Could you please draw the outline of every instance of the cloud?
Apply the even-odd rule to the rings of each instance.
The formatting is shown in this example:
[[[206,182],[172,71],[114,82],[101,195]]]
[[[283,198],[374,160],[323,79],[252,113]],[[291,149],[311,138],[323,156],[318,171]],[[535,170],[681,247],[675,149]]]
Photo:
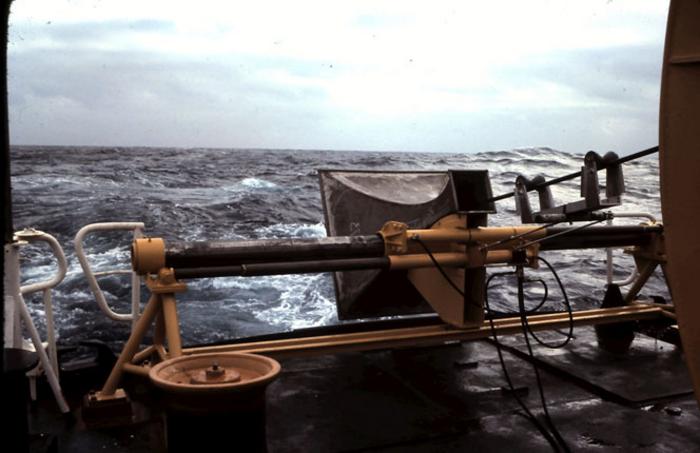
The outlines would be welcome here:
[[[11,135],[14,143],[61,144],[250,147],[472,151],[519,146],[544,145],[572,151],[612,147],[626,152],[655,144],[665,7],[653,2],[573,3],[487,2],[469,5],[448,1],[428,7],[421,2],[332,4],[324,2],[274,3],[229,3],[222,9],[176,2],[150,2],[127,5],[81,1],[58,7],[57,2],[24,1],[13,5],[9,53]]]
[[[265,130],[274,129],[275,124],[300,124],[293,117],[292,107],[303,101],[310,107],[321,95],[311,87],[286,86],[267,82],[269,76],[260,76],[274,71],[274,64],[242,60],[235,64],[190,60],[174,60],[164,56],[138,52],[104,52],[92,50],[36,50],[19,58],[11,56],[10,93],[11,127],[13,134],[29,143],[40,143],[50,140],[56,144],[108,144],[188,146],[254,146],[265,141],[259,124],[268,124]],[[303,115],[308,122],[314,115]]]

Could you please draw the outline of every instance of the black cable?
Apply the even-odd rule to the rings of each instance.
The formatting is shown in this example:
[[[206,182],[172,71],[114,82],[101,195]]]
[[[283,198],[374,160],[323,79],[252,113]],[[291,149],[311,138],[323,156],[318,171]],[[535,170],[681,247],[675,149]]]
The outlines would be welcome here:
[[[525,312],[528,314],[535,313],[545,304],[548,298],[549,293],[548,289],[548,285],[546,283],[543,279],[533,279],[525,281],[529,282],[538,282],[542,284],[544,290],[544,294],[541,300],[535,307],[530,309]]]
[[[521,239],[534,233],[544,229],[550,228],[559,224],[563,222],[560,221],[550,223],[541,225],[531,230],[519,234],[513,235],[507,238],[483,245],[479,250],[485,250],[506,243],[513,241],[517,239]]]
[[[538,282],[542,284],[544,290],[544,294],[542,298],[538,304],[533,308],[526,310],[526,314],[532,314],[537,312],[547,302],[549,293],[547,283],[542,279],[525,279],[526,283]],[[497,316],[507,316],[512,315],[518,312],[507,312],[495,310],[491,310],[491,313]]]
[[[465,293],[457,286],[447,274],[424,242],[417,236],[411,238],[421,245],[430,258],[434,265],[444,278],[450,285],[455,291],[463,297],[465,301],[467,301]],[[468,302],[472,305],[482,309],[481,305],[480,305],[470,300]]]
[[[560,452],[561,448],[555,439],[549,431],[530,410],[527,406],[517,394],[503,357],[502,349],[495,326],[488,299],[488,291],[491,281],[497,277],[514,274],[514,271],[507,272],[495,273],[489,276],[486,282],[484,300],[491,331],[496,348],[502,370],[506,381],[513,396],[524,412],[524,416],[536,427],[549,443],[554,452]]]
[[[539,343],[550,348],[554,347],[559,348],[565,346],[573,336],[573,315],[570,303],[562,283],[552,265],[542,258],[537,257],[546,264],[555,277],[564,296],[570,320],[570,330],[564,342],[560,345],[552,346],[542,341],[534,334],[527,321],[527,315],[537,310],[546,302],[548,295],[547,284],[541,279],[537,279],[545,286],[545,295],[537,306],[532,310],[525,310],[524,299],[524,279],[521,266],[518,272],[504,272],[492,274],[486,281],[484,296],[484,301],[491,330],[501,366],[506,380],[512,394],[525,413],[525,415],[537,428],[549,443],[555,452],[569,453],[570,449],[552,421],[548,409],[539,370],[534,361],[534,353],[531,346],[528,333]],[[518,302],[522,328],[535,376],[545,420],[549,429],[542,424],[517,394],[507,369],[488,301],[488,291],[491,280],[498,276],[510,275],[515,273],[518,278]],[[445,280],[467,301],[465,293],[452,281],[424,242],[418,236],[411,238],[421,245]]]
[[[555,345],[551,345],[539,339],[534,333],[528,322],[527,316],[543,306],[547,299],[548,291],[537,306],[533,309],[525,310],[524,284],[526,280],[522,274],[522,266],[518,272],[506,272],[491,275],[487,281],[486,286],[485,303],[494,340],[506,379],[512,389],[512,384],[500,351],[500,346],[493,322],[493,316],[488,303],[488,290],[493,277],[516,274],[518,279],[518,308],[528,353],[532,363],[545,421],[549,429],[544,428],[554,439],[545,436],[555,451],[569,452],[570,450],[565,440],[556,427],[550,416],[539,370],[534,361],[534,354],[529,338],[529,334],[539,343],[546,347],[553,348],[560,348],[566,345],[573,338],[573,315],[569,299],[558,275],[552,265],[543,258],[538,257],[545,263],[554,276],[561,289],[569,315],[569,331],[562,343]],[[527,412],[533,417],[532,421],[544,435],[543,427],[534,417],[528,408]],[[516,399],[523,408],[524,404],[516,395]],[[530,281],[541,281],[546,289],[546,284],[542,279]]]
[[[553,234],[548,235],[514,247],[514,250],[522,250],[527,248],[535,244],[541,243],[551,239],[575,232],[592,226],[608,219],[606,218],[592,221],[586,224],[573,227],[563,231]],[[610,214],[608,213],[606,216]]]
[[[539,369],[534,361],[534,353],[530,342],[528,333],[532,333],[527,321],[527,314],[525,313],[524,298],[524,280],[521,265],[517,274],[518,280],[518,301],[520,312],[521,323],[528,353],[530,357],[535,376],[545,420],[550,430],[551,434],[555,437],[561,448],[565,452],[570,452],[570,449],[554,424],[549,413],[543,386],[541,380]],[[566,343],[568,343],[570,337],[567,337]]]
[[[536,341],[536,342],[545,347],[552,349],[558,349],[567,345],[573,337],[574,322],[573,317],[573,312],[571,304],[565,289],[557,273],[552,265],[542,257],[538,256],[538,260],[542,261],[550,270],[557,282],[562,293],[564,299],[566,310],[569,316],[569,330],[566,335],[564,340],[560,343],[556,344],[550,344],[540,339],[534,332],[525,318],[525,325],[529,333]],[[527,314],[533,312],[531,311],[523,313]]]

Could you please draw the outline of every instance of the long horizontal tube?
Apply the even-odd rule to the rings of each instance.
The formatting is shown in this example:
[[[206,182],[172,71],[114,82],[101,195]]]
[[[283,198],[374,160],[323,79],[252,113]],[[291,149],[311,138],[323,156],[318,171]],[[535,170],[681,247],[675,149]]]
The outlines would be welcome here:
[[[602,226],[589,228],[572,232],[548,239],[543,240],[540,244],[542,250],[552,250],[598,248],[633,246],[647,244],[651,240],[652,234],[660,234],[664,228],[660,225],[632,225],[630,226]],[[562,233],[570,227],[552,227],[547,229],[547,235],[556,235]]]
[[[363,236],[351,236],[311,238],[265,239],[257,240],[231,241],[174,242],[166,244],[166,266],[175,268],[182,267],[190,267],[228,265],[240,263],[245,263],[306,261],[323,259],[362,258],[383,256],[385,248],[383,240],[379,235],[367,235]]]
[[[206,346],[182,349],[184,355],[219,352],[239,352],[256,353],[280,357],[297,356],[389,348],[410,345],[438,344],[447,341],[466,341],[487,338],[493,333],[487,320],[482,326],[461,330],[445,324],[330,335],[316,335],[309,337],[228,344],[216,346]],[[643,319],[651,319],[660,317],[663,308],[640,304],[638,305],[580,311],[573,312],[574,326],[612,323]],[[551,313],[528,316],[528,322],[532,330],[537,331],[557,329],[567,327],[570,321],[568,313]],[[523,333],[520,317],[511,317],[494,320],[494,326],[499,335]]]
[[[400,270],[431,267],[435,266],[432,260],[427,254],[413,254],[411,255],[396,255],[385,257],[326,260],[302,261],[267,263],[257,263],[241,265],[192,268],[175,268],[175,274],[178,279],[201,278],[232,276],[252,276],[311,273],[374,269],[385,269]],[[445,267],[461,267],[467,264],[467,256],[463,253],[436,253],[432,256],[439,264]],[[488,251],[487,263],[506,262],[512,258],[512,253],[506,250]]]
[[[510,227],[493,227],[462,229],[422,229],[408,230],[407,234],[409,239],[416,237],[425,242],[437,242],[452,241],[464,243],[475,242],[492,242],[532,232],[526,236],[529,240],[542,238],[547,235],[547,229],[542,229],[538,226],[512,226]]]
[[[411,255],[395,255],[389,256],[390,264],[390,269],[397,270],[418,268],[435,267],[431,257],[426,254],[415,254]],[[434,253],[433,258],[441,265],[445,267],[464,267],[468,262],[468,256],[464,253]],[[509,262],[512,258],[512,251],[508,250],[494,250],[487,253],[485,264]]]
[[[215,242],[181,243],[166,248],[166,265],[175,269],[176,276],[181,279],[232,276],[252,276],[343,271],[370,269],[404,269],[433,266],[428,254],[399,255],[385,256],[383,241],[377,236],[359,236],[304,239],[246,241],[238,242]],[[540,243],[543,250],[616,247],[646,244],[653,234],[662,231],[662,226],[602,226],[576,231],[547,240],[545,236],[563,232],[567,227],[556,227],[538,231],[527,239],[531,239],[542,234],[545,239]],[[526,231],[520,228],[507,227],[503,228],[473,230],[466,236],[464,230],[446,230],[441,234],[424,237],[427,243],[449,240],[460,242],[478,240],[486,243]],[[439,263],[446,266],[460,266],[466,264],[466,257],[460,253],[443,253],[437,250],[435,254]],[[491,250],[487,256],[487,263],[508,262],[511,256],[509,250]],[[423,234],[434,230],[414,230]],[[255,255],[255,249],[260,250],[261,255]]]
[[[175,275],[177,279],[203,278],[231,276],[254,276],[313,273],[371,269],[390,269],[390,262],[388,257],[367,258],[327,260],[301,261],[243,264],[239,265],[187,268],[175,268]]]
[[[174,268],[244,264],[266,262],[276,262],[309,261],[319,259],[363,258],[384,256],[385,250],[384,242],[379,235],[283,239],[265,239],[245,241],[212,241],[167,243],[165,250],[166,266]],[[471,230],[409,230],[409,233],[418,234],[421,240],[428,242],[451,240],[461,242],[479,241],[488,242],[533,230],[537,227],[492,227]],[[632,235],[645,236],[663,231],[661,226],[643,226],[609,226],[593,227],[561,236],[561,240],[574,242],[584,237],[604,237],[611,239],[618,237],[622,238],[621,246],[635,244],[626,244]],[[550,227],[525,236],[530,240],[557,233],[567,229],[567,227]],[[549,241],[545,240],[543,245]]]

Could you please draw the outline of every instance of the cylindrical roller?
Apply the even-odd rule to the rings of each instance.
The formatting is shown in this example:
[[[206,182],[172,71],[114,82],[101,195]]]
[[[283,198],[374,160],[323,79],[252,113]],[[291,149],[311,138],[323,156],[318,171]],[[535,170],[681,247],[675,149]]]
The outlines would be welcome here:
[[[134,242],[132,261],[138,273],[156,273],[162,266],[172,267],[179,279],[230,276],[247,276],[344,271],[368,269],[404,269],[431,266],[433,262],[427,254],[398,255],[384,256],[385,251],[382,239],[376,235],[301,239],[285,239],[273,240],[176,243],[165,245],[162,239],[140,239]],[[647,244],[653,235],[663,231],[660,225],[640,226],[610,226],[592,227],[563,234],[569,227],[556,227],[537,230],[531,235],[526,235],[510,244],[514,246],[540,238],[541,250],[551,250],[629,246]],[[476,240],[483,245],[529,231],[529,227],[497,227],[466,230],[418,230],[425,240],[470,242]],[[440,263],[449,266],[466,264],[466,258],[458,253],[448,253],[436,248],[435,255]],[[487,263],[508,261],[511,256],[500,256],[493,250],[488,254]],[[555,234],[560,235],[551,239],[545,238]]]
[[[429,255],[425,254],[413,254],[411,255],[402,255],[390,256],[391,268],[393,270],[434,267],[433,261]],[[464,267],[468,262],[468,256],[464,253],[458,253],[434,253],[433,257],[442,267]],[[487,252],[485,264],[502,263],[512,260],[512,251],[508,250],[495,250]]]
[[[165,267],[165,244],[163,239],[159,238],[138,238],[132,244],[132,266],[135,272],[142,275],[145,274],[157,273],[161,268]]]
[[[451,241],[463,243],[474,242],[493,242],[506,239],[510,237],[532,232],[527,237],[531,240],[538,239],[547,235],[547,230],[541,229],[537,226],[510,226],[506,227],[488,227],[464,229],[446,228],[425,229],[407,230],[409,240],[414,236],[425,242],[438,242]]]
[[[388,269],[390,265],[388,257],[346,259],[264,263],[259,263],[225,266],[188,268],[175,268],[175,274],[177,279],[203,278],[230,276],[254,276],[313,273],[370,269]]]
[[[632,226],[607,226],[593,227],[576,231],[558,236],[551,239],[545,239],[540,242],[541,250],[555,250],[574,249],[620,247],[643,245],[648,244],[654,234],[662,233],[663,229],[662,225],[654,225],[648,226],[642,225]],[[546,230],[549,235],[559,234],[568,228],[566,227],[553,227]]]
[[[166,266],[175,268],[186,267],[207,267],[245,263],[307,261],[326,259],[361,258],[382,256],[384,252],[384,243],[380,235],[367,235],[365,236],[355,236],[311,238],[262,239],[258,240],[228,241],[177,242],[166,244]]]

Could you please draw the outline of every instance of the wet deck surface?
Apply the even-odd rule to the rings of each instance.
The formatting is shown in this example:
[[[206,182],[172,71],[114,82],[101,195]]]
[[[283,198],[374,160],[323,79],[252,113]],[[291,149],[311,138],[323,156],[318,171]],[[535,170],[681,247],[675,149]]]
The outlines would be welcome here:
[[[282,360],[283,373],[267,390],[267,445],[270,452],[390,451],[395,452],[469,451],[551,451],[551,447],[531,423],[518,413],[518,406],[506,386],[494,344],[486,341],[450,344],[437,347],[333,355]],[[675,346],[638,334],[627,357],[598,350],[592,329],[580,328],[571,344],[562,350],[549,351],[539,346],[535,352],[552,418],[572,451],[700,451],[700,412],[692,394],[680,351]],[[31,413],[32,451],[45,451],[53,444],[59,452],[106,451],[145,452],[164,451],[163,422],[159,415],[137,410],[138,423],[87,430],[80,423],[57,416],[47,402]],[[507,366],[518,392],[534,412],[540,414],[539,398],[531,363],[524,355],[523,337],[502,338]]]

